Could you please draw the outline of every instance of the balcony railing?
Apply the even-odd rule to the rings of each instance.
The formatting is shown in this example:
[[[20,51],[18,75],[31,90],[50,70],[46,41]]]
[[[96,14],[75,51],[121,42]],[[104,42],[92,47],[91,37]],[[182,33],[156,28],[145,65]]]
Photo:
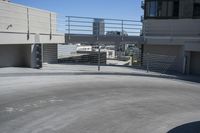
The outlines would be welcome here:
[[[117,36],[140,36],[141,34],[142,27],[142,23],[141,21],[129,20],[114,19],[98,18],[84,17],[70,16],[66,16],[66,33],[69,34],[82,34],[97,35],[102,36],[100,35]]]

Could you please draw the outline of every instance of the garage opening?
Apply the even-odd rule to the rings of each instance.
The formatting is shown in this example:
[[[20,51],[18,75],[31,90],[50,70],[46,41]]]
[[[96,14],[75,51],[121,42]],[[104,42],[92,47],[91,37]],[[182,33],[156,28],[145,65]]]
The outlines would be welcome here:
[[[30,67],[31,51],[31,45],[19,44],[17,45],[0,45],[0,67]]]
[[[200,52],[191,52],[190,68],[190,73],[194,75],[200,75]]]

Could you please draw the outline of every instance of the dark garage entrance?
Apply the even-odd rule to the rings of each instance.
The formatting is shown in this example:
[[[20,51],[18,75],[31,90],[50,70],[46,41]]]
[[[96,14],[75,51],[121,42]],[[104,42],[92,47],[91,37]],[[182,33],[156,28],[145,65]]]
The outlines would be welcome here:
[[[196,75],[200,75],[200,52],[191,52],[190,68],[190,73]]]

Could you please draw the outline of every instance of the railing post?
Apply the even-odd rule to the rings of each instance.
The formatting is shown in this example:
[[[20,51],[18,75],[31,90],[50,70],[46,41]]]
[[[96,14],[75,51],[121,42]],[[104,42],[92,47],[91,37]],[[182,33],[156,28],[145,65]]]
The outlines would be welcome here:
[[[50,41],[52,38],[52,14],[50,12]]]
[[[29,12],[29,8],[27,8],[27,40],[29,40],[30,36],[30,19]]]
[[[124,38],[123,39],[124,35],[124,20],[121,21],[121,25],[122,31],[121,30],[122,34],[122,42]]]
[[[96,39],[98,42],[99,38],[99,27],[100,29],[99,24],[101,23],[98,22],[96,27],[97,31],[97,35],[96,33],[97,37]]]
[[[68,38],[70,41],[70,16],[68,16]]]
[[[147,53],[147,74],[149,71],[149,53]]]
[[[101,53],[100,48],[100,44],[98,42],[98,71],[100,71],[101,59]]]

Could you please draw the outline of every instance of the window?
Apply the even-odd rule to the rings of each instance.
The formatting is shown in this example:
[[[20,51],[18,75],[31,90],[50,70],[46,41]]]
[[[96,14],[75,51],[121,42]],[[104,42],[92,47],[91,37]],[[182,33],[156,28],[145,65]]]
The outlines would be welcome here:
[[[157,16],[157,2],[156,1],[152,1],[150,2],[149,15],[150,17],[154,17]]]
[[[174,17],[178,17],[179,15],[179,1],[174,1],[173,14]]]
[[[179,15],[179,0],[146,0],[145,17],[148,18],[173,18],[173,17],[177,18]]]
[[[147,6],[146,11],[146,15],[150,17],[154,17],[158,15],[156,14],[157,12],[157,2],[155,1],[150,1],[146,3],[146,8]]]
[[[196,17],[200,17],[200,2],[196,2],[194,3],[193,16]]]

